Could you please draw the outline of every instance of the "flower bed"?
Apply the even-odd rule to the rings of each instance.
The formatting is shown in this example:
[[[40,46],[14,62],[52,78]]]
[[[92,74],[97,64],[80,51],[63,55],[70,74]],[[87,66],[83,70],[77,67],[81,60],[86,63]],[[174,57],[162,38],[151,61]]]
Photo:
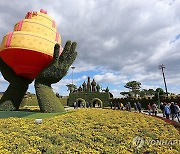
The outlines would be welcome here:
[[[160,119],[174,126],[179,132],[180,135],[180,123],[169,119],[157,116],[151,115],[152,116]]]
[[[140,148],[135,147],[133,144],[133,138],[138,136],[143,138],[144,140],[148,139],[157,140],[180,140],[179,132],[171,125],[159,119],[148,116],[149,115],[128,112],[124,111],[101,109],[78,109],[78,111],[67,114],[61,115],[47,119],[43,119],[43,124],[35,124],[35,119],[10,118],[4,119],[0,119],[0,153],[83,153],[146,153],[180,153],[180,144],[166,145],[151,145],[146,143]]]

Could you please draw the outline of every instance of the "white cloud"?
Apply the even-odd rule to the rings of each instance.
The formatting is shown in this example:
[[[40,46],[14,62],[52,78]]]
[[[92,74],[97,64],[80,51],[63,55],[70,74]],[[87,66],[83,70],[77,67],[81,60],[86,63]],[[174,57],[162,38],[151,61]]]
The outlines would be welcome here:
[[[48,14],[53,17],[57,24],[62,37],[62,44],[64,45],[67,40],[77,41],[78,45],[77,47],[78,55],[76,60],[73,65],[76,66],[74,73],[79,73],[89,71],[96,72],[92,74],[100,74],[95,76],[100,82],[107,82],[110,84],[121,84],[133,79],[142,82],[147,82],[159,85],[162,83],[162,75],[158,69],[158,65],[163,63],[167,67],[166,72],[167,82],[169,86],[173,86],[179,83],[179,76],[180,56],[179,52],[180,44],[180,39],[170,45],[169,42],[175,38],[180,32],[180,16],[179,12],[180,8],[180,1],[175,1],[172,5],[168,5],[174,1],[170,0],[133,0],[122,1],[124,0],[106,0],[102,1],[94,0],[61,0],[63,1],[54,0],[52,5],[50,0],[38,1],[35,2],[30,0],[22,1],[15,0],[13,1],[7,0],[0,3],[0,19],[1,23],[0,36],[2,38],[4,34],[12,30],[15,23],[19,20],[23,18],[27,11],[38,11],[41,7],[48,11]],[[71,80],[63,80],[56,86],[63,86]],[[116,72],[109,74],[106,72]],[[69,74],[72,72],[69,69]]]
[[[55,93],[56,92],[58,93],[61,92],[61,95],[68,95],[67,86],[65,86],[72,83],[72,79],[61,79],[63,80],[59,80],[61,81],[57,83],[52,85],[52,87]],[[82,84],[84,80],[87,80],[87,76],[85,75],[79,78],[73,79],[73,84],[77,85],[78,86]]]
[[[106,41],[103,43],[104,47],[108,49],[109,50],[117,47],[119,41],[117,39],[113,38],[111,38],[111,39]]]
[[[153,85],[146,85],[142,84],[141,87],[141,89],[148,89],[146,90],[150,89],[157,90],[155,89],[159,88],[159,86]]]
[[[113,89],[109,91],[113,94],[114,99],[115,98],[120,98],[121,97],[120,92],[121,91],[117,89]]]
[[[108,83],[117,85],[123,82],[122,81],[122,80],[127,78],[125,77],[127,76],[117,75],[113,73],[106,73],[104,74],[98,74],[93,76],[95,77],[93,77],[97,82],[102,83]]]
[[[131,79],[139,82],[152,82],[150,81],[156,82],[160,80],[161,80],[162,77],[160,73],[156,72],[151,72],[147,74],[140,74],[138,73],[133,75],[135,76]]]

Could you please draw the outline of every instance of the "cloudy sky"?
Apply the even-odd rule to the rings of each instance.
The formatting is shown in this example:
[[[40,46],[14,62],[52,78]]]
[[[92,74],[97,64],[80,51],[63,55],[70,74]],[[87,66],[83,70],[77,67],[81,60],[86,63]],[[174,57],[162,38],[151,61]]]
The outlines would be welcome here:
[[[12,31],[14,24],[23,19],[27,11],[38,11],[42,8],[47,10],[48,14],[55,20],[62,37],[62,47],[68,39],[78,43],[77,49],[79,55],[73,65],[76,67],[74,71],[74,81],[78,87],[85,80],[86,82],[88,76],[95,79],[104,89],[108,86],[110,90],[116,97],[120,97],[120,91],[128,91],[123,86],[129,81],[135,80],[142,83],[142,88],[155,88],[160,87],[164,89],[164,85],[161,70],[158,69],[158,65],[163,64],[166,66],[165,71],[166,79],[169,92],[180,93],[180,34],[180,0],[60,0],[24,0],[1,0],[0,7],[0,38],[2,39],[6,33]],[[58,92],[62,95],[69,95],[65,85],[72,82],[72,71],[70,68],[67,76],[57,84],[53,85],[54,91]],[[8,84],[1,75],[0,80],[0,91],[4,91],[7,88]],[[30,84],[29,91],[34,92],[33,84]]]

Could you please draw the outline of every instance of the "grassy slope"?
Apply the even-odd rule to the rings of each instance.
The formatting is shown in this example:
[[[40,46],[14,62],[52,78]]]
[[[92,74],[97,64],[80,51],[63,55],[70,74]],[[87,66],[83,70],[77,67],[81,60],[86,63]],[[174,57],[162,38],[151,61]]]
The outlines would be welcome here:
[[[0,118],[7,118],[11,117],[24,118],[34,118],[36,119],[41,118],[39,119],[50,118],[58,115],[65,114],[71,112],[72,112],[72,111],[60,113],[44,113],[36,112],[32,111],[34,112],[19,111],[0,111]]]

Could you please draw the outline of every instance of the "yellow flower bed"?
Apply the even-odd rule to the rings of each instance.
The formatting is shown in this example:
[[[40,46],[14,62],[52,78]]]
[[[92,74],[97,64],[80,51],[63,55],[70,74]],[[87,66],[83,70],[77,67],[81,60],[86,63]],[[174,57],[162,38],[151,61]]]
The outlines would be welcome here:
[[[80,153],[93,153],[91,154],[100,153],[150,153],[180,153],[180,144],[166,145],[152,145],[145,142],[143,146],[138,148],[133,145],[133,138],[137,136],[141,137],[145,140],[180,140],[179,132],[172,126],[159,119],[151,117],[147,115],[135,113],[132,113],[124,111],[100,109],[79,109],[75,112],[58,116],[47,119],[43,119],[43,124],[35,124],[35,119],[26,119],[16,118],[0,119],[0,153],[10,153],[8,154],[17,153]]]

